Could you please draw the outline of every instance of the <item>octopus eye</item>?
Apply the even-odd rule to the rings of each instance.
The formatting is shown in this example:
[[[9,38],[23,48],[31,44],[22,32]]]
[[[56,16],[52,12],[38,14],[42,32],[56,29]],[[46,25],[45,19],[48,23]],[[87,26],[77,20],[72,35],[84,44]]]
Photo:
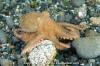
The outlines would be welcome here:
[[[20,35],[26,33],[24,31],[18,30],[17,33],[20,34]]]

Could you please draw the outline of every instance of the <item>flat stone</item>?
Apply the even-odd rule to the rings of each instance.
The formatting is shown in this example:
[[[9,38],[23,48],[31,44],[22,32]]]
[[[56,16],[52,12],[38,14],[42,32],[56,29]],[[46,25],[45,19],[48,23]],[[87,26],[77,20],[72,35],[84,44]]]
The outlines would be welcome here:
[[[100,55],[100,36],[94,36],[92,37],[79,38],[75,40],[74,39],[72,46],[75,48],[78,55],[83,58],[94,58]]]

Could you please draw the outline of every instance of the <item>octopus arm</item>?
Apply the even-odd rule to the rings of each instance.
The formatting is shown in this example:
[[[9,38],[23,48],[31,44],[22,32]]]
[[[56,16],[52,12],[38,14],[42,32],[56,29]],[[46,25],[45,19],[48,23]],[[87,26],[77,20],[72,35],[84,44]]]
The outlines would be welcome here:
[[[69,27],[74,28],[78,30],[85,30],[86,28],[86,24],[82,24],[82,25],[81,29],[79,26],[76,26],[72,24],[62,22],[58,22],[57,24],[64,27]]]
[[[63,30],[66,34],[67,35],[71,36],[70,37],[70,39],[75,39],[80,37],[80,35],[79,30],[75,29],[76,28],[67,27],[67,29],[62,28],[64,29]]]
[[[70,48],[71,47],[67,44],[64,44],[60,42],[59,41],[56,37],[53,36],[49,39],[53,42],[54,42],[56,48],[62,50],[66,48]]]
[[[21,53],[21,54],[25,54],[27,52],[32,49],[32,47],[36,46],[36,44],[40,43],[38,42],[45,38],[45,35],[39,35],[34,39],[30,40],[26,46],[24,48]]]
[[[32,34],[31,34],[27,32],[23,33],[24,34],[19,34],[18,31],[22,31],[22,29],[18,28],[20,29],[15,29],[14,31],[14,35],[23,41],[27,42],[32,39],[36,37],[37,35],[37,33],[36,32]]]

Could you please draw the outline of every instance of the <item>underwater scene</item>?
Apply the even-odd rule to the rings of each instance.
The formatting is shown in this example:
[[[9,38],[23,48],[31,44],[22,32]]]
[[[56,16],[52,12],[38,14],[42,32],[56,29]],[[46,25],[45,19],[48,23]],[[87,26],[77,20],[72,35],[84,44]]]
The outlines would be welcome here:
[[[0,0],[0,66],[100,66],[100,0]]]

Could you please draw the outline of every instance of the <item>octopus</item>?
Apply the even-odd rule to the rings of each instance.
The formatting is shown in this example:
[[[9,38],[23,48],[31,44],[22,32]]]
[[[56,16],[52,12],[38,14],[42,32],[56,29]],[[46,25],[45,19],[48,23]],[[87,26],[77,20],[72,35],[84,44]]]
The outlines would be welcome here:
[[[30,51],[32,47],[36,46],[40,41],[45,40],[49,40],[53,42],[56,48],[62,50],[66,48],[70,48],[70,45],[66,43],[60,42],[59,39],[64,39],[65,41],[65,39],[69,40],[73,40],[79,38],[80,36],[79,30],[85,30],[86,28],[86,24],[82,24],[81,26],[83,27],[81,27],[71,24],[63,22],[56,22],[50,18],[49,12],[48,11],[45,11],[41,12],[30,12],[26,14],[25,15],[20,17],[20,28],[14,29],[14,34],[15,36],[23,41],[27,42],[27,44],[22,51],[21,54],[25,54],[25,53]],[[23,33],[20,33],[21,32]]]

